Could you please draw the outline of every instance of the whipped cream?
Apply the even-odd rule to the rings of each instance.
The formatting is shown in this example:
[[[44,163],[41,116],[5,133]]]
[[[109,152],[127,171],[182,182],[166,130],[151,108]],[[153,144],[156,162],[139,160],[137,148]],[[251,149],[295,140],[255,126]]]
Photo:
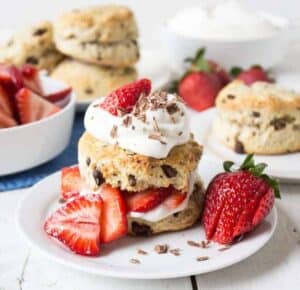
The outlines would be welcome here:
[[[187,142],[190,137],[190,127],[185,105],[180,101],[176,95],[161,92],[141,98],[135,107],[132,113],[125,114],[124,116],[115,116],[100,107],[101,100],[94,101],[88,108],[85,115],[84,124],[87,131],[89,133],[97,139],[101,140],[110,144],[116,144],[120,147],[134,152],[143,155],[159,159],[166,158],[173,147]]]
[[[162,203],[153,209],[149,211],[144,213],[138,212],[130,212],[129,211],[128,216],[135,218],[139,218],[152,222],[156,222],[165,218],[171,215],[184,210],[187,206],[190,198],[194,190],[194,186],[196,182],[197,178],[197,176],[196,171],[190,175],[189,182],[189,189],[187,195],[185,199],[179,206],[174,209],[170,209],[165,206],[164,203]]]
[[[181,11],[171,19],[168,25],[174,31],[182,35],[196,38],[200,37],[208,39],[231,40],[256,39],[273,35],[282,29],[284,23],[279,23],[278,19],[262,12],[252,11],[248,8],[242,5],[241,1],[230,0],[228,1],[221,1],[213,6],[204,5],[188,8]]]

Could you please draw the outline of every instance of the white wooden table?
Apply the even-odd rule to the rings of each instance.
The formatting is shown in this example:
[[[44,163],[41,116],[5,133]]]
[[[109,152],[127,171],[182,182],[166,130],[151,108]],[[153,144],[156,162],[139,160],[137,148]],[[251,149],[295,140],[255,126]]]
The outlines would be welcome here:
[[[15,225],[14,214],[17,204],[25,193],[25,190],[20,190],[0,193],[0,290],[92,290],[96,289],[111,290],[141,289],[158,290],[164,290],[223,289],[233,290],[254,289],[274,290],[279,289],[300,289],[300,185],[282,185],[282,200],[276,202],[279,215],[279,223],[276,231],[270,242],[261,250],[253,256],[242,262],[226,269],[200,276],[166,280],[140,281],[114,279],[82,273],[65,267],[48,260],[33,249],[29,248],[20,237]]]

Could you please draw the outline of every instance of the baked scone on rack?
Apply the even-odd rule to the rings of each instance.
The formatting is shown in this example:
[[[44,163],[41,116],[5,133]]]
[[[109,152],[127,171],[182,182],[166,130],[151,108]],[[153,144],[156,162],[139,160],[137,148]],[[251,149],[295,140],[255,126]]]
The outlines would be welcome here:
[[[146,80],[140,80],[115,91],[104,99],[93,102],[89,107],[85,116],[85,125],[86,131],[80,139],[78,147],[78,159],[81,176],[90,190],[97,191],[105,184],[120,190],[127,203],[128,232],[133,235],[149,235],[163,232],[181,230],[189,227],[198,222],[202,211],[203,186],[196,172],[198,164],[202,154],[202,147],[193,139],[190,130],[188,117],[185,106],[178,96],[162,92],[150,94],[150,82]],[[137,95],[136,97],[128,96],[129,92]],[[159,201],[155,198],[159,196]]]
[[[14,64],[14,65],[18,66],[26,64],[30,64],[35,66],[39,69],[43,69],[50,71],[65,57],[56,48],[53,39],[53,30],[52,25],[49,21],[44,21],[39,23],[18,31],[5,43],[0,48],[0,63]]]
[[[215,137],[224,144],[238,153],[248,153],[263,154],[267,155],[288,153],[300,151],[300,94],[281,88],[275,84],[264,82],[257,82],[249,86],[240,81],[234,81],[225,87],[219,94],[216,101],[217,116],[214,122],[214,126],[213,130]]]

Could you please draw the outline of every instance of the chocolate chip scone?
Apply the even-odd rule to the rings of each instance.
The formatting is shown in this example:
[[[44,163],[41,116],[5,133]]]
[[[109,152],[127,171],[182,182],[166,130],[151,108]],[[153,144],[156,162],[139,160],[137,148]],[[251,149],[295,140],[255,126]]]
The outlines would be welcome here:
[[[122,67],[131,66],[139,60],[139,49],[137,41],[138,32],[136,22],[132,11],[126,7],[114,5],[105,5],[103,6],[98,6],[85,9],[72,11],[64,14],[54,23],[54,37],[56,45],[60,51],[69,56],[88,62],[107,66]]]
[[[78,158],[80,171],[85,180],[90,187],[95,190],[102,184],[103,180],[115,187],[125,190],[134,192],[144,190],[150,187],[155,187],[155,188],[172,186],[177,189],[186,192],[188,189],[190,174],[196,169],[202,153],[202,146],[192,139],[184,144],[174,147],[166,158],[162,159],[158,159],[140,155],[115,145],[111,145],[93,137],[92,135],[86,132],[79,141],[78,148]]]
[[[280,154],[300,151],[300,94],[279,88],[277,85],[263,82],[257,82],[249,86],[240,81],[234,81],[223,89],[219,94],[216,101],[216,105],[218,113],[214,123],[214,135],[224,144],[239,153],[274,154]]]
[[[56,50],[53,40],[53,36],[52,23],[45,21],[27,28],[21,31],[19,31],[8,41],[0,47],[0,63],[7,63],[16,65],[31,64],[35,66],[39,69],[45,69],[50,71],[62,60],[64,56]]]
[[[96,65],[83,63],[75,60],[68,59],[61,62],[53,71],[51,75],[54,79],[60,80],[71,86],[76,94],[77,100],[89,100],[106,95],[113,90],[127,83],[134,81],[138,77],[135,68],[113,68],[97,66]]]
[[[188,228],[194,225],[198,220],[200,223],[200,216],[202,212],[203,208],[204,194],[204,188],[202,183],[199,179],[194,186],[193,192],[191,196],[185,209],[166,217],[161,220],[157,221],[149,221],[141,218],[133,217],[128,217],[129,234],[135,236],[148,236],[165,232],[178,231]]]

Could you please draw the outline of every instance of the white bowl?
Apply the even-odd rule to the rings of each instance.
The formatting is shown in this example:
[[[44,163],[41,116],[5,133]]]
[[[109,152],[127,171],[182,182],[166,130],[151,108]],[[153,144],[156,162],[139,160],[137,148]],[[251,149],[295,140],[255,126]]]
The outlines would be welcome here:
[[[69,102],[61,111],[51,116],[35,122],[10,128],[0,129],[0,176],[15,173],[35,167],[44,163],[52,159],[61,153],[67,146],[69,142],[71,134],[75,109],[75,97],[73,93],[71,93]],[[43,77],[43,80],[47,86],[60,87],[63,85],[62,84],[47,77]]]
[[[264,37],[257,38],[232,40],[228,39],[212,39],[201,37],[193,37],[183,35],[173,30],[167,24],[163,28],[162,35],[165,52],[169,60],[170,65],[174,71],[182,72],[186,65],[184,60],[188,57],[192,57],[199,48],[206,47],[206,57],[219,63],[226,68],[229,69],[234,66],[246,68],[256,64],[262,65],[263,67],[268,68],[275,66],[281,62],[287,52],[289,46],[291,35],[293,32],[290,24],[286,19],[269,15],[267,16],[280,26],[280,30],[274,34]]]

